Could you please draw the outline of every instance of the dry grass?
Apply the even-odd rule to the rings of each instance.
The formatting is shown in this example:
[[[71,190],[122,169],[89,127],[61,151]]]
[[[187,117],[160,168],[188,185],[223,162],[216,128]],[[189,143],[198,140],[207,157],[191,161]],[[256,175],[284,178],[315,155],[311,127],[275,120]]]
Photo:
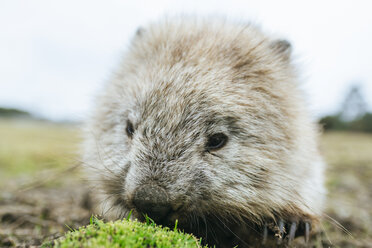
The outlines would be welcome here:
[[[0,189],[5,186],[8,188],[18,187],[22,184],[36,180],[44,175],[56,170],[65,168],[76,163],[79,139],[78,130],[75,126],[63,125],[59,125],[43,122],[33,121],[0,120]]]
[[[331,221],[325,221],[324,223],[329,241],[337,247],[372,247],[372,135],[363,133],[352,133],[328,132],[322,138],[322,144],[321,148],[328,164],[327,173],[327,182],[328,196],[326,209],[326,213],[331,217],[339,222],[348,231],[343,231]],[[345,233],[350,232],[350,234]]]

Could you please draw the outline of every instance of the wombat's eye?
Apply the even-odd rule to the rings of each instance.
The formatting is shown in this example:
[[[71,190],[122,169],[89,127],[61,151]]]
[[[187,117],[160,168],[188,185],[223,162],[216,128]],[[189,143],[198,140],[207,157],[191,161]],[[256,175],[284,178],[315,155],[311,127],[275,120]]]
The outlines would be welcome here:
[[[206,149],[207,151],[216,150],[221,148],[227,143],[228,139],[228,138],[225,134],[221,133],[216,133],[209,137],[206,145]]]
[[[132,138],[135,130],[134,129],[133,125],[129,120],[127,121],[126,132],[129,138]]]

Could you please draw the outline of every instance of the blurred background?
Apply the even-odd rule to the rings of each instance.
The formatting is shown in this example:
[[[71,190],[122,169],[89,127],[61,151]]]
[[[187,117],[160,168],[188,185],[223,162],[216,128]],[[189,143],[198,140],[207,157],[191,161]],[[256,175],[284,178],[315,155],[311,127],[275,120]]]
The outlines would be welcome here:
[[[321,139],[321,149],[328,163],[326,184],[329,192],[323,226],[324,231],[317,243],[317,247],[372,247],[372,38],[372,3],[368,1],[283,1],[268,0],[254,1],[245,0],[215,1],[173,1],[169,0],[147,1],[92,1],[5,0],[0,2],[0,246],[29,245],[38,245],[45,240],[59,236],[70,227],[75,228],[86,223],[91,213],[90,193],[80,168],[79,153],[80,132],[79,126],[87,117],[94,104],[94,97],[110,78],[136,29],[165,15],[173,15],[185,13],[205,16],[220,15],[243,22],[252,22],[260,26],[266,33],[291,41],[294,51],[294,57],[301,76],[301,87],[304,91],[313,118],[323,126],[325,131]]]

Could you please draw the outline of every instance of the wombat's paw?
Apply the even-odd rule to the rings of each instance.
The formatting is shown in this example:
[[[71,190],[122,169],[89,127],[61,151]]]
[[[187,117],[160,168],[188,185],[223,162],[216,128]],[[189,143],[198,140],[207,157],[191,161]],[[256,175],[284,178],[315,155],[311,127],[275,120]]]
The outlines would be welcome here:
[[[295,238],[303,236],[306,245],[309,242],[311,226],[311,221],[309,220],[289,221],[285,221],[279,218],[279,221],[265,224],[262,229],[262,245],[271,244],[271,246],[273,242],[269,242],[267,241],[274,238],[278,246],[285,246],[290,245]]]

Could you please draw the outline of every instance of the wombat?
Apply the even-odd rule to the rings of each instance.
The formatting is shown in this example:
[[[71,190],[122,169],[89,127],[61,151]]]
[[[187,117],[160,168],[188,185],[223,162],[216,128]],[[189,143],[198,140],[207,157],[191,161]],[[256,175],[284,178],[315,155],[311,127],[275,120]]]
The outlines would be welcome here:
[[[317,147],[318,128],[312,121],[305,106],[303,93],[299,90],[298,77],[291,58],[291,46],[289,42],[268,37],[255,26],[217,18],[176,17],[164,19],[139,30],[134,36],[121,64],[98,98],[95,110],[88,124],[84,146],[84,162],[90,169],[92,180],[102,194],[101,202],[103,212],[112,218],[123,218],[132,210],[132,217],[143,221],[145,214],[159,224],[172,227],[178,220],[178,228],[202,238],[202,242],[219,247],[256,247],[307,241],[319,224],[325,192],[323,185],[323,174],[324,164]]]

